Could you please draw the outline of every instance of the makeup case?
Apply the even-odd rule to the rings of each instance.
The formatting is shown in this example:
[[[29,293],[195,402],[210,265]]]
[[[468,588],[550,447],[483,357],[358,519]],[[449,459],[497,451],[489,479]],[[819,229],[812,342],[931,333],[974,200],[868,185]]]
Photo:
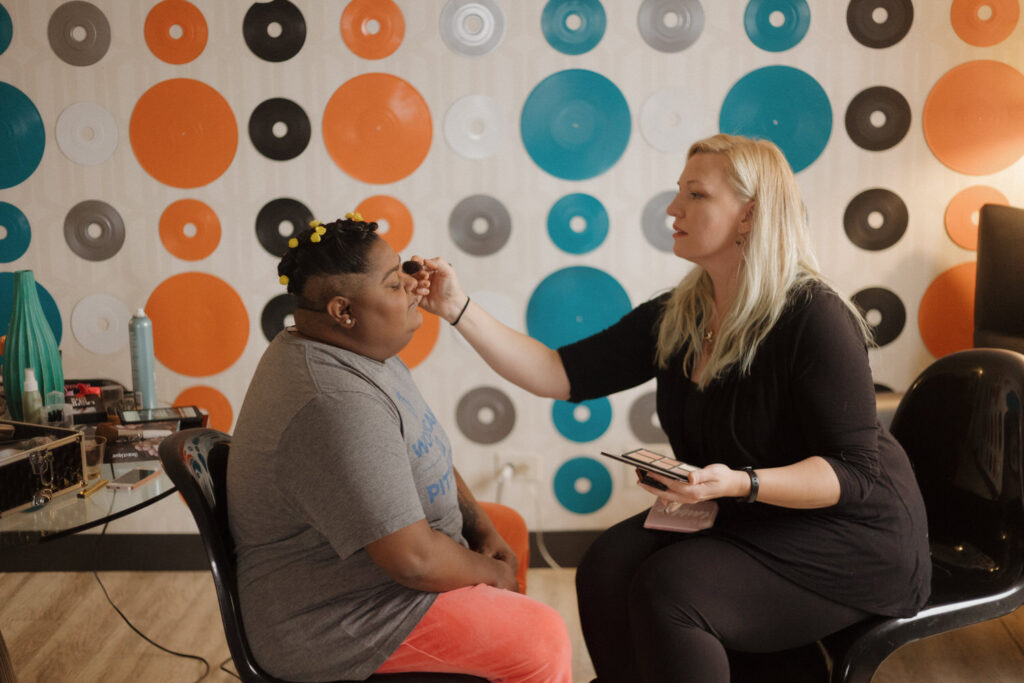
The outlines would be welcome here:
[[[31,506],[42,506],[54,497],[76,490],[84,484],[84,454],[82,446],[82,434],[78,431],[0,419],[0,516]]]

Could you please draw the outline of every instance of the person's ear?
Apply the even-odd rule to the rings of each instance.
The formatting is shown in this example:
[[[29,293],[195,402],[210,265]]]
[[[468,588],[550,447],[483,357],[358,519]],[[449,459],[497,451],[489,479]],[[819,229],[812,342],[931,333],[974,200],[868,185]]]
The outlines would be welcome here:
[[[335,296],[329,300],[326,306],[326,313],[338,324],[345,329],[349,329],[355,325],[355,318],[352,314],[349,300],[345,297],[341,296]]]
[[[752,200],[748,204],[741,222],[747,224],[748,231],[750,226],[749,224],[752,223],[756,203]]]

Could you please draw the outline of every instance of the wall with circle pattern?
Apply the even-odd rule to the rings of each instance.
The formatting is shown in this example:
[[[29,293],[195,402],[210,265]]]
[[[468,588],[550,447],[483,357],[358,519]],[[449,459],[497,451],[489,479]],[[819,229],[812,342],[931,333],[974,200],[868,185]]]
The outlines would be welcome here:
[[[277,283],[275,265],[293,229],[314,217],[329,220],[355,209],[383,224],[385,238],[402,254],[442,255],[455,265],[469,293],[504,322],[554,346],[608,326],[633,306],[677,283],[690,266],[674,257],[665,212],[689,142],[721,130],[774,139],[799,174],[823,270],[867,314],[881,345],[870,354],[877,384],[902,390],[931,359],[971,345],[977,210],[984,202],[1024,205],[1024,37],[1018,1],[802,0],[391,0],[230,2],[2,0],[0,7],[0,278],[0,328],[7,329],[13,270],[33,269],[70,377],[110,377],[130,383],[126,320],[140,307],[154,320],[159,400],[203,405],[215,426],[229,431],[259,356],[291,315],[292,303]],[[600,528],[650,503],[624,468],[599,460],[598,451],[664,447],[650,384],[578,406],[531,397],[495,376],[448,326],[431,316],[402,355],[454,441],[457,465],[483,499],[493,494],[495,463],[524,460],[532,470],[504,492],[536,529]]]

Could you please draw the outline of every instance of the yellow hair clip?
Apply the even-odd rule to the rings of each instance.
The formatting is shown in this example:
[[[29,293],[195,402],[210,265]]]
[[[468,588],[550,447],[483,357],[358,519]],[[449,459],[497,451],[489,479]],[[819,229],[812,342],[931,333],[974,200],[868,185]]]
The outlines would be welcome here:
[[[316,219],[313,220],[309,222],[309,226],[315,228],[322,225],[321,221]]]
[[[314,232],[310,237],[310,241],[314,243],[319,243],[321,240],[321,236],[319,232]]]
[[[279,281],[281,285],[287,285],[290,281],[288,276],[286,275],[282,275],[279,277]]]
[[[324,235],[326,232],[326,228],[321,225],[319,225],[315,227],[315,232],[320,235]]]
[[[345,214],[345,218],[351,220],[362,222],[366,222],[365,221],[359,212],[350,212]]]
[[[288,244],[289,248],[294,248],[298,246],[299,242],[297,238],[293,237],[289,239]]]

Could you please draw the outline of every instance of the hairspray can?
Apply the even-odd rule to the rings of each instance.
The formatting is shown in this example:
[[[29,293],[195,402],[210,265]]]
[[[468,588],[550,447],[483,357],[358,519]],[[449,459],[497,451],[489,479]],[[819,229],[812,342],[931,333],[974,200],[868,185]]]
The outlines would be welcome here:
[[[151,409],[157,407],[155,383],[155,368],[152,323],[141,307],[132,317],[129,323],[129,332],[133,388],[140,398],[142,409]]]

